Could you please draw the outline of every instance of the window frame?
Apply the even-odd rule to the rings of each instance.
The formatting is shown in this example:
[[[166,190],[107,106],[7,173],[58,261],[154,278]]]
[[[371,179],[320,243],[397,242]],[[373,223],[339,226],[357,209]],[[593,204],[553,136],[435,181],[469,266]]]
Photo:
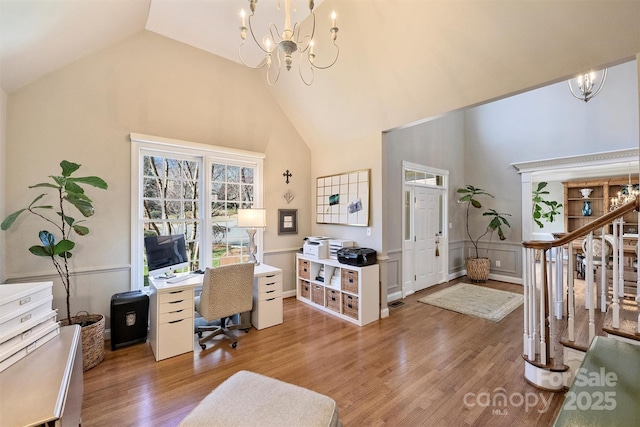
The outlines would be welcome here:
[[[212,248],[213,238],[210,231],[212,227],[210,191],[211,187],[211,164],[216,163],[223,163],[229,165],[250,167],[254,168],[254,195],[253,206],[258,207],[263,207],[264,181],[263,175],[265,154],[256,152],[203,144],[135,133],[131,133],[131,259],[130,278],[132,290],[144,289],[143,272],[143,218],[142,205],[143,183],[143,160],[145,155],[159,155],[167,157],[186,158],[200,161],[202,169],[199,185],[201,189],[198,200],[200,207],[199,213],[201,226],[200,239],[201,250],[199,262],[201,266],[212,266],[212,256],[211,251],[204,248]],[[263,247],[262,242],[263,230],[259,229],[256,234],[256,240],[259,249],[258,260],[263,260]]]

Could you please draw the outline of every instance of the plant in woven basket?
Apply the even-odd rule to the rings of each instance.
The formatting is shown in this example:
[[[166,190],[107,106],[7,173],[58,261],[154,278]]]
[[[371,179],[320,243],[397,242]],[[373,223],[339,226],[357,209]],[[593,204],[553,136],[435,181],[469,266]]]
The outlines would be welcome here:
[[[28,188],[46,188],[55,190],[57,196],[56,207],[46,204],[40,204],[41,199],[47,195],[47,193],[40,194],[25,208],[19,210],[7,216],[1,224],[0,228],[5,231],[11,227],[22,213],[30,213],[50,224],[61,237],[57,241],[55,233],[45,230],[39,232],[39,238],[42,245],[31,246],[29,250],[33,255],[50,258],[62,282],[66,292],[66,307],[68,324],[72,324],[70,305],[70,274],[68,262],[76,243],[72,239],[74,233],[82,237],[90,232],[84,224],[85,220],[77,220],[68,214],[68,208],[75,207],[83,217],[88,218],[94,214],[93,202],[85,193],[83,185],[89,185],[101,189],[107,189],[109,185],[102,179],[94,176],[78,177],[72,177],[73,173],[79,169],[81,165],[63,160],[60,164],[62,170],[60,175],[50,175],[51,182],[39,183]]]
[[[478,245],[480,240],[487,235],[489,235],[489,241],[494,231],[497,231],[500,240],[506,240],[503,227],[511,227],[505,216],[512,216],[507,213],[501,213],[493,209],[487,209],[481,216],[488,217],[489,222],[485,230],[475,238],[472,236],[469,224],[469,220],[472,209],[481,209],[482,205],[477,196],[485,196],[493,198],[495,197],[483,189],[475,187],[471,185],[466,186],[457,190],[460,195],[458,200],[462,203],[466,203],[466,232],[474,247],[476,259],[480,258],[479,255]]]

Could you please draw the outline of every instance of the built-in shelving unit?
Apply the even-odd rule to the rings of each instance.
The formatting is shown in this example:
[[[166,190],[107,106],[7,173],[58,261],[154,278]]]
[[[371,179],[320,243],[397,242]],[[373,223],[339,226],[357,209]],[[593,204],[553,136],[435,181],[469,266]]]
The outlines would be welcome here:
[[[587,180],[579,180],[563,182],[564,186],[565,232],[571,232],[593,221],[603,215],[609,212],[611,204],[611,198],[616,196],[629,182],[629,177],[602,178]],[[638,213],[632,212],[625,215],[624,220],[624,234],[638,234]],[[584,215],[582,210],[585,202],[589,202],[591,206],[591,215]],[[583,197],[580,189],[589,188],[593,190],[588,197]],[[638,184],[638,175],[631,176],[632,184]]]

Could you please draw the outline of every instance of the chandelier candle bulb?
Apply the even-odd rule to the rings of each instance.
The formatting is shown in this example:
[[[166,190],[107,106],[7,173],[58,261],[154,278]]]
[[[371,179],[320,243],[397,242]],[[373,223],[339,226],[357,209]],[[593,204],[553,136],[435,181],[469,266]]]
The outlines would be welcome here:
[[[332,11],[331,17],[332,19],[332,27],[336,28],[336,16],[337,18],[335,11]]]

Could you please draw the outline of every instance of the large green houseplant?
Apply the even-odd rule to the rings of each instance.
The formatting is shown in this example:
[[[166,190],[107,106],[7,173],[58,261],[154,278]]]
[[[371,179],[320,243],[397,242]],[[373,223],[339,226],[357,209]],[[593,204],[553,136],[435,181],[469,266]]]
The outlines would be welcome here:
[[[563,205],[554,200],[546,200],[545,197],[551,193],[547,190],[545,190],[548,184],[547,182],[540,182],[532,192],[532,214],[534,222],[541,228],[545,227],[542,220],[550,223],[554,221],[556,216],[560,215],[561,213],[560,209]]]
[[[475,257],[467,257],[465,261],[468,276],[470,280],[479,281],[485,281],[488,279],[490,267],[490,261],[488,257],[480,257],[479,252],[479,243],[482,238],[489,235],[489,240],[496,230],[500,240],[506,240],[503,227],[511,227],[506,217],[511,215],[507,213],[501,213],[493,209],[488,209],[482,213],[482,217],[487,217],[489,221],[485,229],[474,237],[472,234],[469,221],[472,209],[482,209],[482,204],[478,196],[484,196],[494,198],[494,196],[485,190],[471,185],[467,185],[457,190],[459,197],[458,201],[466,204],[466,232],[474,247]]]
[[[1,224],[0,228],[5,231],[9,229],[23,213],[29,213],[45,221],[54,231],[43,230],[39,232],[40,245],[31,246],[28,251],[37,256],[50,258],[63,284],[66,294],[66,318],[62,323],[71,324],[77,323],[85,326],[92,322],[102,322],[101,330],[104,331],[104,316],[100,315],[82,317],[80,316],[72,317],[70,305],[70,289],[71,276],[69,268],[69,260],[72,256],[75,244],[73,235],[83,236],[89,233],[84,220],[77,220],[69,214],[70,207],[74,207],[83,217],[88,218],[94,214],[93,202],[85,193],[83,185],[88,185],[101,189],[107,189],[108,185],[104,180],[96,176],[76,177],[72,176],[81,165],[64,160],[59,164],[62,170],[60,175],[50,175],[51,181],[33,185],[28,188],[40,188],[53,189],[56,194],[55,206],[47,204],[42,200],[48,193],[39,194],[29,205],[7,216]],[[104,357],[103,343],[100,350],[100,342],[104,343],[103,336],[87,338],[83,327],[83,352],[87,353],[88,346],[87,340],[96,341],[95,345]],[[87,363],[97,363],[103,359],[98,356],[94,357],[98,362],[87,362],[87,358],[92,356],[85,354],[85,370],[90,368]]]

